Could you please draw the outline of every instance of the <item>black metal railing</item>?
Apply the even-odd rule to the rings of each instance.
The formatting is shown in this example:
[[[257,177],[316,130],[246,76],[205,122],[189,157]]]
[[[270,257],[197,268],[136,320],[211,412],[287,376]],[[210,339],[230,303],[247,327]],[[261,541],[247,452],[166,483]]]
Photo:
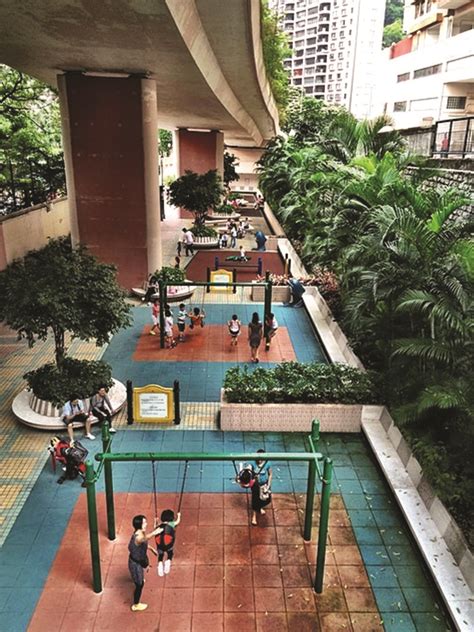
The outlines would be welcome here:
[[[431,149],[431,156],[436,157],[446,157],[457,158],[474,157],[474,116],[437,121],[434,126]]]

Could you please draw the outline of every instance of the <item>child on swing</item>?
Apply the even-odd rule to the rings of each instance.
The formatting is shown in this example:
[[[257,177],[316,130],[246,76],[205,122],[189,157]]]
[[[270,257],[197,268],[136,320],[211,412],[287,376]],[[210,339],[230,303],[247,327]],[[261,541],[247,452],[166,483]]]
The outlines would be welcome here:
[[[167,509],[161,512],[160,518],[161,522],[156,530],[161,529],[158,535],[156,535],[155,540],[158,556],[158,562],[157,571],[159,576],[162,577],[170,572],[171,563],[174,554],[175,530],[179,524],[181,519],[181,513],[177,512],[176,520],[174,513],[171,509]],[[165,552],[168,558],[163,563]],[[159,520],[155,519],[155,526]]]
[[[191,330],[199,326],[204,327],[204,320],[206,316],[204,309],[198,307],[194,307],[192,311],[187,314],[191,321],[190,326]]]

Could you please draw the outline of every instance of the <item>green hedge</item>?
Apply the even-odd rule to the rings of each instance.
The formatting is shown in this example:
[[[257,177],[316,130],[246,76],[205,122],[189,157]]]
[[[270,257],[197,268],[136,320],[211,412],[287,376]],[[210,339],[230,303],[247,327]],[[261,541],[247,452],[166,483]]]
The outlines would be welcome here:
[[[193,225],[192,230],[194,237],[218,237],[218,231],[213,228],[209,226],[203,225]]]
[[[250,372],[247,368],[234,367],[225,372],[224,387],[227,401],[233,403],[311,403],[372,404],[378,402],[377,390],[371,375],[346,365],[313,363],[305,364],[294,362],[285,362],[272,369],[258,368]]]
[[[61,406],[75,393],[82,399],[90,397],[96,392],[99,385],[104,384],[109,387],[113,384],[111,367],[103,361],[95,361],[79,360],[65,357],[60,370],[56,364],[49,363],[27,373],[23,376],[27,381],[28,386],[37,397],[50,402],[57,406]]]

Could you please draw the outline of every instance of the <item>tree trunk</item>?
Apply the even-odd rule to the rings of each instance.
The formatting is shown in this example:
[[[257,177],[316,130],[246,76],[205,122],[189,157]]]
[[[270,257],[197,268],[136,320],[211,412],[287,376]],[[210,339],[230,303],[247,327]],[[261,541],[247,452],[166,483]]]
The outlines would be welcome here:
[[[64,360],[65,354],[65,333],[63,329],[56,326],[52,326],[55,344],[55,356],[57,367],[60,368]]]
[[[13,210],[13,211],[17,211],[16,191],[14,174],[13,170],[13,166],[10,160],[8,162],[9,167],[10,179],[10,186],[12,194]]]

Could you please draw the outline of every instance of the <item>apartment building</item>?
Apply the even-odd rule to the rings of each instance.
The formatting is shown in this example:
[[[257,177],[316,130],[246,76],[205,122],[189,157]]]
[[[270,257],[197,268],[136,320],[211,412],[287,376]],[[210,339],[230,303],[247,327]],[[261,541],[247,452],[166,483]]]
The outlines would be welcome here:
[[[382,46],[383,26],[385,4],[384,0],[271,0],[270,6],[280,14],[282,27],[288,33],[293,54],[286,62],[292,84],[302,89],[307,95],[322,99],[329,103],[345,106],[359,118],[370,116],[373,109],[378,57]]]
[[[474,115],[474,0],[405,0],[404,27],[408,37],[384,51],[384,59],[380,67],[379,95],[380,108],[392,116],[397,128],[404,129],[421,126],[429,127],[439,121],[447,122],[444,128],[438,124],[440,131],[439,144],[448,142],[447,135],[453,136],[458,135],[469,142],[469,135],[460,132],[470,123],[468,117]],[[469,133],[474,137],[474,125]]]

